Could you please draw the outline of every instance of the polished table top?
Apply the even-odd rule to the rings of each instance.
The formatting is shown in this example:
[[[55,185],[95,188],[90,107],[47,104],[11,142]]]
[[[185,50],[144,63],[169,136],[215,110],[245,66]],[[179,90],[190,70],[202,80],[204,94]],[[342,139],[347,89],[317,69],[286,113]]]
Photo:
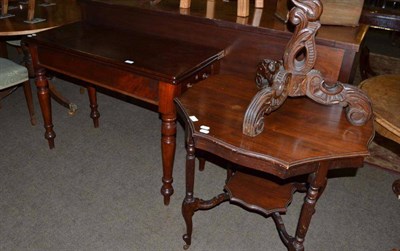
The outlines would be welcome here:
[[[224,25],[240,27],[238,24],[249,27],[256,27],[289,32],[291,31],[286,24],[274,15],[276,7],[276,0],[265,0],[264,9],[255,9],[252,2],[250,6],[250,15],[246,18],[238,18],[236,15],[237,1],[218,1],[210,0],[206,1],[192,0],[190,10],[179,9],[179,1],[173,0],[139,0],[135,1],[127,0],[90,0],[94,2],[101,2],[114,5],[122,5],[142,8],[156,11],[167,12],[195,17],[206,18],[212,20],[225,21]],[[361,44],[368,29],[368,25],[361,24],[356,27],[350,27],[331,25],[323,25],[318,32],[317,37],[319,39],[318,43],[333,47],[337,46],[358,51],[360,44]],[[261,32],[259,28],[255,32]],[[84,2],[88,0],[82,0]]]
[[[101,62],[110,63],[123,70],[161,81],[165,81],[174,84],[179,83],[183,80],[192,75],[194,70],[201,66],[206,65],[222,57],[225,52],[221,49],[214,48],[204,45],[200,45],[178,40],[166,38],[151,34],[146,34],[141,31],[135,32],[118,30],[111,28],[96,26],[81,22],[77,22],[62,27],[38,34],[37,36],[26,40],[30,43],[41,45],[88,58]],[[39,52],[39,59],[41,55]]]
[[[204,44],[208,44],[227,49],[227,53],[221,65],[221,72],[236,74],[253,79],[256,65],[264,58],[278,59],[282,57],[285,45],[292,35],[292,29],[288,28],[286,24],[274,15],[275,5],[273,0],[266,0],[264,9],[254,9],[251,2],[250,16],[244,20],[238,20],[236,14],[237,2],[193,0],[190,10],[179,8],[179,1],[171,0],[154,1],[148,0],[139,0],[135,1],[125,0],[80,0],[81,4],[89,6],[85,18],[100,25],[107,25],[114,22],[121,22],[122,27],[128,29],[139,28],[145,28],[148,32]],[[368,25],[362,25],[355,27],[348,27],[323,25],[317,35],[318,58],[316,68],[325,74],[326,79],[333,82],[338,80],[344,83],[352,82],[355,68],[355,59],[368,29]],[[114,15],[122,15],[131,11],[136,13],[126,18],[110,18]],[[108,15],[102,15],[97,12],[109,11]]]
[[[196,147],[205,150],[214,149],[214,153],[221,154],[221,157],[245,166],[249,165],[253,168],[285,178],[289,176],[312,172],[313,168],[310,164],[328,160],[332,161],[331,168],[346,167],[346,159],[358,158],[368,156],[368,145],[374,134],[371,118],[365,126],[352,126],[346,118],[344,110],[340,105],[321,105],[305,97],[293,98],[288,98],[282,106],[265,117],[265,126],[262,133],[254,137],[247,136],[242,133],[242,126],[245,112],[253,96],[259,91],[253,82],[226,75],[215,75],[205,80],[200,84],[195,86],[176,100],[180,109],[185,112],[184,117],[195,116],[198,122],[188,121],[189,127],[196,142]],[[201,131],[201,126],[206,126],[210,128],[206,134]],[[221,146],[218,152],[216,145]]]
[[[17,6],[18,8],[9,10],[8,13],[16,15],[15,16],[3,19],[0,19],[0,36],[12,36],[25,35],[39,32],[66,24],[75,22],[81,20],[81,15],[80,8],[76,0],[52,0],[51,2],[56,4],[45,7],[39,5],[42,1],[36,1],[36,6],[34,14],[34,18],[42,18],[47,20],[42,22],[31,24],[24,22],[27,18],[27,5],[12,1],[10,1],[9,6]]]

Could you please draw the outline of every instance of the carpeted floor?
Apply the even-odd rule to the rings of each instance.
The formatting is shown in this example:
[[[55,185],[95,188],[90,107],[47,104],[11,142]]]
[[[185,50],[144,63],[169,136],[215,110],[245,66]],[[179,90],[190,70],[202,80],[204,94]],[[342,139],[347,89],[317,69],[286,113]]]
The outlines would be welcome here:
[[[56,84],[59,90],[78,105],[78,112],[72,118],[63,107],[53,103],[54,124],[57,135],[55,150],[48,149],[36,96],[34,97],[38,120],[38,126],[30,125],[22,89],[3,100],[0,112],[0,139],[2,147],[0,154],[0,250],[37,251],[107,251],[111,250],[158,251],[180,251],[183,245],[182,235],[185,229],[180,210],[185,191],[184,180],[185,151],[182,127],[178,126],[177,145],[174,174],[175,192],[168,207],[164,206],[159,190],[161,185],[160,124],[158,114],[103,94],[99,94],[100,128],[94,130],[89,114],[88,97],[80,94],[78,86],[56,78]],[[391,191],[391,184],[400,174],[367,164],[356,172],[349,170],[339,170],[330,173],[327,187],[318,202],[305,243],[306,250],[327,251],[388,251],[400,249],[400,202]],[[225,203],[211,210],[198,212],[194,217],[194,230],[191,251],[230,251],[285,250],[271,218],[248,212],[237,206]],[[207,161],[206,170],[196,176],[195,193],[204,198],[210,198],[221,191],[226,175],[223,169]],[[296,194],[287,213],[283,218],[289,233],[293,235],[304,194]]]

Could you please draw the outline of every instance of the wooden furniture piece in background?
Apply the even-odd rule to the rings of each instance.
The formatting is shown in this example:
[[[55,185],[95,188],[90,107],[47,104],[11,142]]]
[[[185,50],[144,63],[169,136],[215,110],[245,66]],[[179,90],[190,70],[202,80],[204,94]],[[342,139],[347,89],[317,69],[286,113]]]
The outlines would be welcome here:
[[[16,36],[27,35],[58,27],[66,24],[76,22],[81,19],[81,14],[79,6],[75,0],[53,0],[57,4],[46,7],[37,6],[35,10],[35,16],[45,19],[47,21],[34,24],[29,24],[25,22],[28,14],[28,10],[27,5],[21,5],[21,8],[14,9],[9,12],[15,15],[13,18],[11,18],[0,20],[0,37],[9,36]]]
[[[248,17],[250,12],[250,0],[238,0],[237,3],[237,12],[236,12],[238,17]],[[183,9],[190,9],[191,5],[191,0],[180,0],[180,5],[179,7]],[[264,6],[264,0],[255,0],[255,8],[263,8]],[[214,1],[216,0],[211,0]]]
[[[0,0],[1,13],[0,14],[0,19],[6,18],[11,16],[13,16],[8,13],[8,0]]]
[[[163,0],[154,5],[147,1],[139,1],[119,0],[118,5],[137,8],[135,16],[124,20],[122,25],[126,27],[137,27],[141,29],[145,29],[150,33],[217,47],[227,48],[227,53],[221,65],[221,73],[236,74],[249,79],[254,79],[254,68],[267,54],[272,59],[281,59],[281,53],[291,36],[290,28],[274,15],[276,0],[264,0],[264,9],[258,9],[251,7],[249,17],[241,20],[240,24],[236,23],[238,19],[235,14],[237,7],[237,1],[214,1],[214,18],[210,20],[207,16],[207,6],[204,1],[192,0],[192,6],[187,14],[182,15],[179,8],[179,1],[173,0]],[[359,25],[358,27],[324,26],[318,31],[316,42],[319,54],[316,64],[316,68],[321,71],[327,80],[331,82],[340,81],[346,83],[352,82],[355,68],[354,60],[360,48],[361,44],[368,29],[368,25]],[[109,4],[109,11],[112,15],[101,15],[104,11],[100,4],[95,5],[90,6],[99,13],[89,10],[88,17],[97,19],[96,23],[103,25],[109,22],[111,27],[115,22],[107,16],[119,15],[114,13],[121,10],[114,5]],[[106,5],[108,0],[98,0]]]
[[[400,31],[400,8],[392,8],[388,6],[380,1],[376,1],[366,1],[364,6],[360,20],[360,23],[366,24],[376,28],[392,30],[396,31]],[[400,1],[399,4],[400,6]]]
[[[388,2],[394,2],[392,1],[382,1],[370,0],[365,2],[364,8],[360,20],[361,23],[369,25],[374,28],[386,30],[391,32],[392,40],[393,45],[396,40],[396,36],[399,40],[400,30],[400,10],[399,6],[395,7],[390,7],[385,4]],[[371,76],[375,75],[369,64],[369,49],[365,46],[361,49],[360,62],[360,69],[361,75],[363,80]],[[400,2],[397,3],[400,5]]]
[[[29,0],[26,2],[27,8],[27,15],[25,21],[25,22],[30,23],[32,23],[34,20],[34,16],[35,10],[36,0]],[[0,19],[9,18],[9,17],[13,17],[16,15],[8,13],[9,9],[10,11],[9,0],[2,0],[0,1],[1,5],[1,10]],[[17,7],[16,6],[12,6],[12,9],[17,9]],[[21,8],[23,4],[20,4],[20,8]],[[41,20],[39,21],[43,21],[45,20]]]
[[[0,56],[6,58],[8,57],[7,48],[7,43],[12,39],[11,43],[18,49],[25,46],[20,42],[20,38],[25,35],[36,34],[40,32],[78,21],[81,19],[81,14],[79,6],[75,0],[53,0],[57,4],[44,7],[46,6],[38,6],[39,2],[30,0],[26,6],[26,4],[20,5],[22,8],[12,9],[13,18],[0,19]],[[70,114],[74,114],[77,108],[77,106],[59,93],[53,84],[51,84],[51,95],[56,101],[68,109]],[[23,50],[25,65],[28,69],[30,78],[34,78],[35,76],[30,60],[30,56],[28,50]],[[34,23],[27,23],[27,18],[32,21],[35,16],[44,21]]]
[[[172,171],[175,153],[176,113],[173,98],[186,90],[187,86],[205,78],[218,69],[218,60],[223,56],[224,50],[217,48],[187,42],[176,39],[171,39],[155,35],[150,35],[142,30],[126,30],[94,25],[89,18],[82,21],[41,33],[34,37],[27,38],[26,41],[30,49],[37,78],[36,83],[42,113],[46,130],[45,135],[50,148],[54,148],[55,133],[53,129],[49,88],[45,73],[47,69],[87,82],[92,117],[95,127],[97,127],[100,114],[97,109],[96,94],[96,88],[102,88],[115,93],[125,95],[151,106],[156,106],[162,121],[161,132],[162,136],[161,142],[163,165],[163,183],[162,190],[165,205],[169,204],[170,198],[173,192],[172,181]],[[126,7],[122,10],[128,15],[135,15]],[[120,12],[118,18],[125,17]]]
[[[321,24],[326,25],[359,26],[359,21],[363,7],[364,0],[354,0],[350,1],[346,0],[321,0],[324,10],[320,18]],[[291,0],[277,0],[276,16],[285,22],[288,21],[288,13],[290,9],[294,6],[291,2]]]
[[[365,80],[358,86],[368,94],[371,99],[373,105],[374,119],[374,123],[376,132],[383,136],[399,144],[400,144],[400,75],[381,75],[372,77]],[[393,183],[393,190],[400,199],[400,180],[398,180]]]
[[[305,237],[318,199],[326,186],[328,170],[347,167],[362,167],[364,157],[368,155],[368,145],[373,136],[372,119],[363,126],[354,126],[349,123],[342,108],[338,105],[327,106],[315,103],[307,98],[290,98],[277,110],[265,117],[265,128],[257,137],[250,137],[242,134],[242,126],[246,109],[258,89],[253,82],[230,75],[215,75],[201,82],[176,99],[178,112],[184,121],[187,134],[186,185],[186,196],[183,202],[182,211],[187,227],[187,231],[183,238],[186,242],[185,249],[191,244],[192,228],[192,218],[196,210],[211,208],[226,200],[240,205],[252,211],[272,216],[284,244],[291,250],[303,250]],[[228,180],[225,186],[225,192],[209,200],[204,200],[195,196],[194,190],[195,168],[195,157],[198,150],[205,151],[224,159],[233,165],[234,174],[228,173]],[[286,232],[280,213],[284,213],[292,200],[292,192],[308,190],[300,215],[297,230],[293,237]],[[302,179],[302,175],[308,175],[308,179]],[[191,116],[196,117],[196,122],[191,120]]]

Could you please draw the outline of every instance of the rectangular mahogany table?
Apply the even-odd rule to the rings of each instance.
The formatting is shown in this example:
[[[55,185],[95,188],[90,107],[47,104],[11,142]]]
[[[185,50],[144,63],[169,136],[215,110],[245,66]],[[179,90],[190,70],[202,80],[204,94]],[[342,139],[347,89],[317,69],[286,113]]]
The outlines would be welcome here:
[[[163,166],[163,184],[161,192],[164,196],[164,204],[168,204],[173,191],[172,182],[172,173],[175,151],[176,119],[176,112],[173,99],[186,90],[187,86],[207,77],[218,69],[219,60],[224,54],[224,50],[174,39],[162,37],[137,31],[111,28],[93,25],[83,22],[79,22],[38,34],[25,40],[29,46],[37,78],[36,82],[39,100],[46,130],[45,137],[48,141],[50,148],[54,147],[55,132],[53,130],[51,104],[47,79],[45,75],[46,69],[70,76],[87,83],[91,109],[91,117],[97,127],[99,114],[97,110],[96,88],[100,87],[113,92],[131,97],[149,104],[158,106],[158,111],[161,115],[162,124],[161,128],[162,136],[161,142]]]

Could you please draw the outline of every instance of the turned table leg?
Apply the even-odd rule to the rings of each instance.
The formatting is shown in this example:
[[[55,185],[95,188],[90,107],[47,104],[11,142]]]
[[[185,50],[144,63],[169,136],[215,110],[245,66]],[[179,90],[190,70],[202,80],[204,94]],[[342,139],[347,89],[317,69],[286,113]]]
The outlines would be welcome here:
[[[176,144],[176,117],[177,117],[175,105],[173,101],[174,97],[176,97],[178,93],[178,89],[177,85],[167,83],[163,82],[159,82],[159,111],[161,115],[162,124],[161,127],[161,135],[162,133],[161,142],[162,157],[163,169],[163,175],[162,180],[163,184],[161,189],[161,193],[164,197],[164,204],[169,206],[170,198],[174,191],[172,184],[173,180],[173,167],[175,154]]]
[[[186,150],[187,150],[186,161],[186,172],[185,177],[186,183],[186,195],[182,205],[182,214],[186,224],[186,234],[183,235],[183,239],[185,242],[184,248],[186,251],[191,244],[191,240],[193,225],[192,218],[195,211],[198,207],[197,203],[195,203],[193,195],[194,183],[195,161],[195,150],[193,140],[188,140]]]
[[[395,180],[392,186],[393,192],[395,193],[399,200],[400,200],[400,179],[396,179],[398,180]]]
[[[46,72],[44,68],[40,69],[36,72],[36,85],[38,94],[38,98],[41,109],[42,116],[43,116],[45,130],[45,137],[48,141],[49,147],[50,149],[54,148],[54,139],[56,136],[55,132],[53,131],[52,116],[51,104],[50,97],[49,84],[45,74]]]
[[[87,88],[91,111],[90,116],[92,118],[94,125],[95,129],[99,127],[99,121],[100,113],[98,112],[97,93],[95,88],[91,86],[88,86]]]
[[[307,192],[303,206],[301,212],[298,224],[295,237],[289,244],[288,248],[289,250],[302,251],[304,250],[304,240],[310,224],[311,218],[315,211],[316,203],[324,189],[326,185],[326,178],[329,166],[329,163],[324,162],[320,164],[320,165],[315,173],[310,174],[310,186]]]

